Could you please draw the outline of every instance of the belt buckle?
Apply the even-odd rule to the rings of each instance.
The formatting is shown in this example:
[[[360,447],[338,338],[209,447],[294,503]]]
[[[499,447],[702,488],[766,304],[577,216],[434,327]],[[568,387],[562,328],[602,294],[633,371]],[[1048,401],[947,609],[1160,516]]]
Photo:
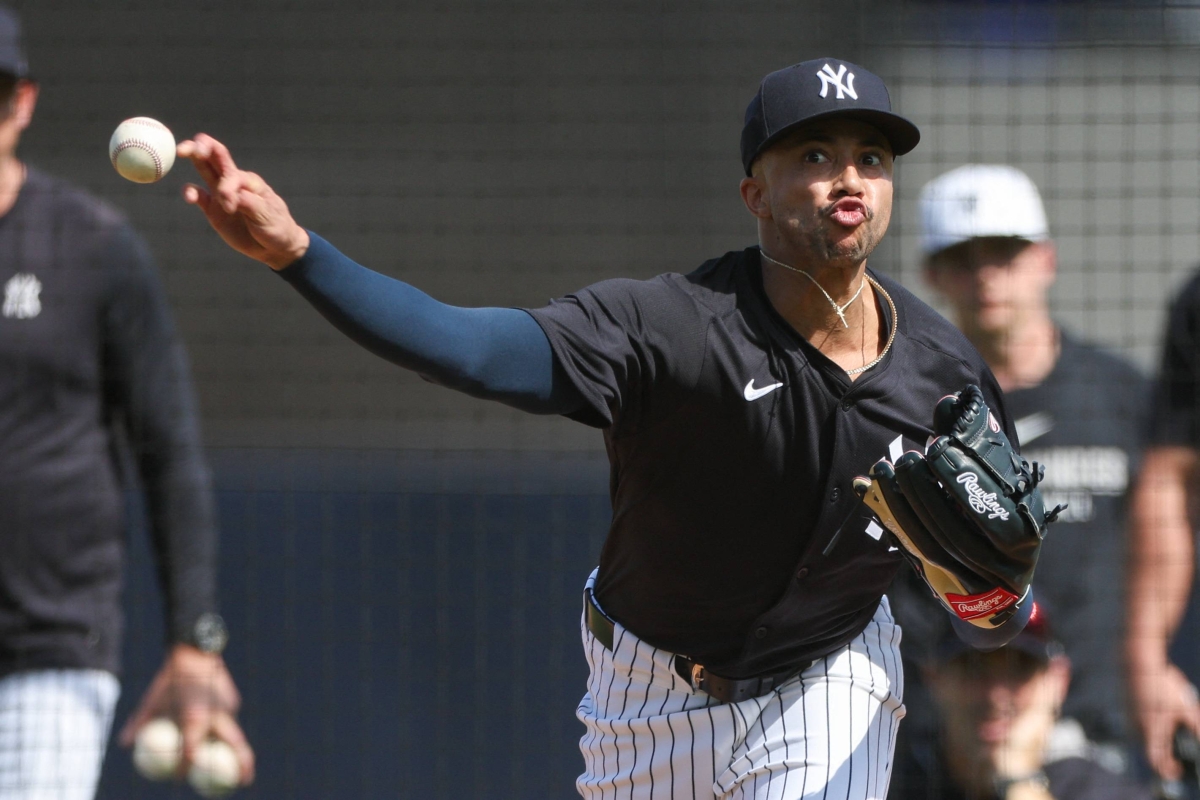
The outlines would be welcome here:
[[[704,677],[705,671],[703,665],[694,662],[691,667],[689,681],[695,690],[700,691],[704,691]]]

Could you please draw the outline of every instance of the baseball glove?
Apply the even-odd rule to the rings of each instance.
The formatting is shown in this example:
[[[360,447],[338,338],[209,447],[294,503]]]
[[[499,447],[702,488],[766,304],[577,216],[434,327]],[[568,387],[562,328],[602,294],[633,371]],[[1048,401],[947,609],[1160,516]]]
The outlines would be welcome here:
[[[1015,450],[987,406],[980,388],[970,384],[961,393],[941,399],[934,412],[934,430],[937,436],[924,455],[910,450],[893,464],[883,458],[872,467],[869,478],[859,477],[854,482],[856,491],[896,539],[901,549],[940,601],[959,618],[981,628],[995,628],[1013,616],[1028,593],[1046,527],[1064,507],[1046,513],[1038,486],[1045,468],[1025,461]]]

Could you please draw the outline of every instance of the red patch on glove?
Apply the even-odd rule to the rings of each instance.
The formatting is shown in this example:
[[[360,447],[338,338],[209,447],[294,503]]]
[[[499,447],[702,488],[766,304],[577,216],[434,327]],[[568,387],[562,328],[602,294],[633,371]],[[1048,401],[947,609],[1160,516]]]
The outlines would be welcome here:
[[[965,621],[990,616],[1014,604],[1019,600],[1018,596],[1000,587],[998,587],[988,592],[970,596],[966,596],[947,593],[945,597],[958,617]]]

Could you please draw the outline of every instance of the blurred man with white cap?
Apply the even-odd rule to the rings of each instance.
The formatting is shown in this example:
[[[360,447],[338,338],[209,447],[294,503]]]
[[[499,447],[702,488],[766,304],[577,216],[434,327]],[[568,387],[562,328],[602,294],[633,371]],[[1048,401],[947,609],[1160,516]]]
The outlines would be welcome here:
[[[1060,636],[1075,667],[1054,746],[1082,749],[1120,770],[1127,750],[1121,655],[1127,491],[1139,459],[1146,402],[1145,380],[1131,364],[1064,331],[1051,315],[1048,293],[1056,278],[1056,255],[1039,192],[1028,176],[1011,166],[967,165],[945,173],[925,186],[920,197],[921,244],[927,279],[949,305],[956,322],[985,358],[1004,391],[1014,417],[1024,456],[1046,465],[1045,502],[1069,504],[1053,534],[1047,538],[1035,578],[1039,600],[1054,611]],[[904,657],[918,662],[927,660],[929,643],[938,641],[941,632],[928,629],[940,619],[924,610],[933,601],[922,587],[900,580],[890,593],[905,631]],[[921,724],[911,719],[908,734],[919,737]]]

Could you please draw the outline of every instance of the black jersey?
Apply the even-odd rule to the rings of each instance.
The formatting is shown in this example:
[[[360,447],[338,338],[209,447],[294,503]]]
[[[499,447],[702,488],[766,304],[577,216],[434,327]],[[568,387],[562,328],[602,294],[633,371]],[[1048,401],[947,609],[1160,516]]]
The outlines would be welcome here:
[[[1063,334],[1060,357],[1053,371],[1040,386],[1007,393],[1007,401],[1027,458],[1046,466],[1046,478],[1041,488],[1048,508],[1060,503],[1068,505],[1049,532],[1040,554],[1035,579],[1037,597],[1046,601],[1055,630],[1072,660],[1072,682],[1062,713],[1079,719],[1092,739],[1113,741],[1125,737],[1122,648],[1128,493],[1138,469],[1146,431],[1148,388],[1145,378],[1129,362]]]
[[[882,361],[852,382],[844,371],[798,335],[772,307],[764,291],[757,247],[709,261],[689,275],[667,274],[648,281],[606,281],[530,312],[547,333],[557,361],[589,404],[575,418],[603,429],[611,466],[612,527],[601,554],[596,593],[604,609],[643,640],[700,661],[716,673],[735,678],[784,669],[835,651],[864,629],[902,560],[851,488],[878,458],[927,446],[936,401],[970,383],[978,383],[1010,436],[1016,438],[992,374],[958,329],[896,283],[871,273],[895,303],[896,317],[880,298],[894,341]]]
[[[120,599],[125,500],[117,457],[118,431],[124,427],[147,498],[152,534],[166,586],[169,629],[175,638],[188,637],[197,616],[214,609],[215,531],[207,473],[201,456],[195,411],[184,360],[148,251],[121,215],[70,185],[31,170],[14,206],[0,220],[0,285],[5,290],[0,316],[0,674],[30,668],[116,668],[120,649]]]

